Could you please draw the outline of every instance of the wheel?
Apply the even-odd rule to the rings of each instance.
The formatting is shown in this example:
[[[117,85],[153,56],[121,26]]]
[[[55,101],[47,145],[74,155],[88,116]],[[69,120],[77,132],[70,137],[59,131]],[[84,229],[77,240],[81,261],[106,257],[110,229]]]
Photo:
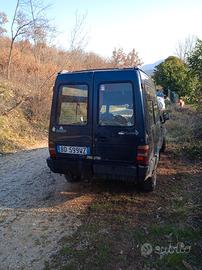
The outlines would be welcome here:
[[[152,175],[151,177],[150,177],[146,180],[141,183],[141,190],[147,192],[151,192],[155,190],[156,184],[156,178],[157,178],[156,174],[156,170],[155,170]]]
[[[64,176],[67,181],[67,182],[71,182],[71,183],[75,182],[79,182],[81,179],[81,177],[77,175],[73,175],[73,174],[69,172],[66,174],[64,174]]]
[[[166,140],[167,139],[163,138],[163,144],[162,142],[161,152],[164,153],[166,149]]]

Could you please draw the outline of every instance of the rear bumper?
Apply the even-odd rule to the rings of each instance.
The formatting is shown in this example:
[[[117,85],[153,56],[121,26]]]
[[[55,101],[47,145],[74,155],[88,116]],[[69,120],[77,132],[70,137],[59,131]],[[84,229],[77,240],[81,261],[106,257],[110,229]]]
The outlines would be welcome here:
[[[49,157],[47,160],[47,165],[54,173],[67,174],[69,171],[76,175],[80,175],[84,177],[89,176],[87,177],[92,177],[109,179],[129,181],[136,182],[140,182],[145,180],[147,176],[148,172],[148,167],[138,166],[128,164],[99,161],[87,160],[77,160],[57,159],[53,159]]]
[[[116,180],[133,181],[137,181],[137,167],[135,166],[119,164],[108,164],[98,163],[96,162],[93,166],[93,175],[98,178],[112,179]]]
[[[54,159],[49,157],[48,159],[47,157],[47,164],[51,171],[55,173],[66,174],[70,171],[76,175],[92,175],[92,161],[88,160],[75,160],[59,159]]]

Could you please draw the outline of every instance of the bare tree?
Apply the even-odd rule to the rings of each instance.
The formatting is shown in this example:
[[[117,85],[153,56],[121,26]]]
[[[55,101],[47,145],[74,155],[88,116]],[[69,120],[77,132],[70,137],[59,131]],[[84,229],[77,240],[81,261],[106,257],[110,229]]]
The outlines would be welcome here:
[[[39,0],[28,0],[29,2],[31,12],[31,16],[33,23],[32,25],[31,38],[34,44],[33,49],[34,58],[35,60],[36,70],[33,75],[34,79],[35,98],[33,100],[33,107],[35,107],[35,115],[39,114],[40,109],[38,105],[42,101],[43,97],[43,91],[49,89],[52,82],[53,78],[58,71],[58,69],[51,70],[43,77],[40,73],[40,67],[44,57],[47,58],[47,54],[48,46],[47,48],[48,39],[53,37],[56,32],[55,27],[50,24],[50,20],[46,17],[45,12],[50,6],[43,6]]]
[[[86,30],[85,29],[85,24],[87,16],[87,13],[83,14],[79,14],[77,10],[75,16],[75,23],[71,32],[70,43],[70,51],[78,50],[82,50],[87,46],[88,40],[88,34]]]
[[[5,111],[5,115],[11,112],[15,109],[21,106],[25,106],[24,104],[30,103],[29,108],[30,111],[36,111],[36,115],[40,115],[40,110],[45,103],[41,101],[46,97],[52,95],[47,94],[52,84],[53,78],[58,70],[54,62],[45,69],[44,67],[49,60],[45,60],[48,56],[49,48],[47,45],[47,41],[52,35],[55,29],[47,18],[45,13],[49,6],[45,6],[38,0],[17,0],[11,26],[11,39],[9,49],[9,54],[7,64],[7,78],[10,79],[12,73],[12,79],[19,82],[20,86],[19,91],[15,93],[15,97],[16,103],[12,105],[9,109]],[[19,50],[25,57],[24,62],[18,62],[19,58],[14,55],[19,55]],[[15,74],[11,72],[13,67],[15,67]]]
[[[138,66],[142,65],[142,62],[138,55],[138,54],[135,49],[131,49],[133,50],[127,54],[124,52],[123,48],[118,48],[120,49],[114,49],[114,51],[112,53],[111,63],[113,67],[131,67]]]
[[[128,53],[126,57],[125,64],[126,67],[132,67],[136,66],[135,67],[139,66],[143,64],[142,60],[140,59],[138,54],[136,50],[134,48],[131,50],[132,51]]]
[[[39,43],[45,43],[46,41],[47,33],[53,30],[49,23],[49,19],[46,19],[45,12],[48,6],[42,6],[38,0],[17,0],[16,6],[12,21],[11,28],[11,41],[9,51],[8,61],[7,68],[7,78],[10,79],[10,71],[12,59],[12,53],[14,44],[17,39],[33,39],[35,49]]]
[[[5,30],[5,25],[8,21],[7,16],[4,12],[0,12],[0,36],[4,35],[3,34],[7,32],[6,28]]]
[[[20,9],[20,0],[17,0],[17,1],[14,14],[12,21],[11,28],[11,41],[9,51],[8,61],[7,70],[7,79],[10,79],[10,70],[12,58],[12,53],[15,40],[20,36],[22,36],[26,34],[28,30],[28,28],[33,22],[32,20],[28,20],[27,18]]]
[[[31,18],[33,22],[31,30],[31,38],[33,41],[35,49],[38,47],[40,47],[39,44],[43,44],[50,43],[50,39],[54,37],[56,33],[56,28],[51,24],[49,19],[47,18],[45,13],[50,6],[50,5],[45,6],[41,5],[41,1],[37,0],[28,0],[30,8],[31,14]]]
[[[197,39],[197,37],[192,35],[193,36],[189,36],[183,41],[179,41],[176,48],[175,53],[180,59],[186,63],[187,61],[187,59],[190,53],[193,49],[195,46]]]
[[[126,55],[123,50],[123,48],[120,48],[116,49],[116,47],[112,53],[112,57],[111,62],[114,67],[123,67],[125,62],[126,56]]]

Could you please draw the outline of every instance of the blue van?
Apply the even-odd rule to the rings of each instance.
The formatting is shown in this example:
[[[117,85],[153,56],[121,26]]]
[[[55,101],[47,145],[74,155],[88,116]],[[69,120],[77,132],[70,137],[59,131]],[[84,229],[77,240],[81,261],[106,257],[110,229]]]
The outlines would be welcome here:
[[[154,190],[156,183],[156,170],[159,159],[160,151],[165,149],[165,133],[164,122],[169,118],[165,112],[161,117],[158,107],[155,86],[151,78],[138,68],[126,68],[120,69],[88,70],[73,72],[62,72],[58,74],[54,87],[49,132],[49,148],[50,156],[47,160],[47,164],[52,171],[56,173],[64,174],[68,181],[77,181],[82,178],[90,177],[107,178],[111,179],[131,181],[137,184],[143,189],[147,191]]]

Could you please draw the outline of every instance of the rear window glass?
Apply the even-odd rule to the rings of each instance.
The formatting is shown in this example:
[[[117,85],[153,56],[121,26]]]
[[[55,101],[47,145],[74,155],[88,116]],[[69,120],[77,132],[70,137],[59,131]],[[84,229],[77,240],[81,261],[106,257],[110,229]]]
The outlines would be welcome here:
[[[99,125],[106,126],[134,126],[134,111],[133,92],[133,88],[131,83],[112,83],[110,84],[101,84],[99,87]]]
[[[88,86],[86,85],[66,85],[61,87],[60,92],[59,100],[58,119],[58,124],[61,125],[86,125],[87,123],[87,115],[88,93]]]

